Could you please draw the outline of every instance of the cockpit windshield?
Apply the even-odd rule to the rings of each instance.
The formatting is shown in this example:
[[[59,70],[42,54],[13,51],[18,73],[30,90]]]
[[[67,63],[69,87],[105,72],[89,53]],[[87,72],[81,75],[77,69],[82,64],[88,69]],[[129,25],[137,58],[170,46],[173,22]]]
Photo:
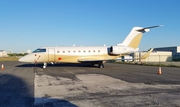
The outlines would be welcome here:
[[[33,51],[33,53],[46,52],[46,49],[35,49],[37,50]]]

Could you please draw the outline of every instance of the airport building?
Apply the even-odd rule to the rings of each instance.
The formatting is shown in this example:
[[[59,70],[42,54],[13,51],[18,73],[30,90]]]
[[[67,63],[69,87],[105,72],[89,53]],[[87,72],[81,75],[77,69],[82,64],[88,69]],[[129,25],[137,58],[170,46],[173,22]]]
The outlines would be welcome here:
[[[134,59],[139,59],[137,60],[133,60],[136,62],[168,62],[172,61],[172,52],[165,51],[161,52],[163,51],[155,51],[151,52],[149,56],[145,59],[138,60],[140,59],[138,58],[140,58],[148,52],[137,52],[130,54],[132,55]]]
[[[31,50],[27,50],[28,55],[29,53],[33,53],[32,52]]]
[[[8,57],[7,52],[3,50],[0,50],[0,57]]]
[[[173,58],[172,60],[172,52],[170,51],[155,51],[153,50],[146,59],[139,59],[142,57],[148,52],[146,51],[141,51],[135,52],[125,56],[123,56],[119,58],[117,58],[116,62],[172,62]]]
[[[135,60],[133,61],[137,61],[140,62],[138,61],[147,62],[167,62],[176,61],[180,61],[180,46],[174,46],[170,47],[162,47],[154,48],[153,52],[145,59],[139,60]],[[136,52],[131,54],[130,55],[135,59],[137,59],[141,57],[148,52]]]
[[[167,51],[172,52],[172,59],[175,61],[180,61],[180,46],[173,46],[171,47],[164,47],[154,48],[154,51],[162,51],[160,52],[164,51]]]

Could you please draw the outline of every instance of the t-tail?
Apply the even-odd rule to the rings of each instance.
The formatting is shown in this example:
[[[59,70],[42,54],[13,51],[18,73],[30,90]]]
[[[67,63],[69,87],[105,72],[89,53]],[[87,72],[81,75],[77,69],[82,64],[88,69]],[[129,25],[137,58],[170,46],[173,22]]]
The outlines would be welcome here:
[[[143,35],[143,33],[149,32],[150,30],[150,28],[154,28],[162,26],[163,25],[156,25],[158,26],[144,27],[146,28],[140,27],[133,27],[133,28],[129,34],[121,44],[117,44],[117,45],[121,45],[130,47],[136,49],[138,49],[141,39]]]
[[[154,28],[162,26],[163,25],[156,25],[158,26],[144,27],[145,28],[141,27],[133,27],[130,33],[129,34],[121,44],[117,44],[116,46],[111,46],[110,49],[110,54],[116,55],[120,55],[127,54],[134,52],[139,51],[139,46],[141,39],[143,35],[143,33],[148,32],[149,32],[151,28]]]

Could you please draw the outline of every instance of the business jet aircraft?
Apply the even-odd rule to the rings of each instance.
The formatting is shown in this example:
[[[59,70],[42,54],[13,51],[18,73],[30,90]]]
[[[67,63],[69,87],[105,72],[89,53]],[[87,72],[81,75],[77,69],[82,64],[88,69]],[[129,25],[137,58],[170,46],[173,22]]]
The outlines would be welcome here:
[[[133,27],[133,28],[129,34],[121,44],[117,44],[116,46],[82,46],[62,47],[42,47],[37,49],[31,53],[19,59],[20,62],[42,63],[44,63],[43,69],[44,68],[46,68],[48,62],[49,63],[53,64],[56,63],[88,63],[93,65],[98,64],[99,69],[100,68],[104,68],[104,64],[102,64],[108,60],[115,60],[119,57],[122,56],[135,52],[139,50],[138,46],[139,46],[143,33],[150,31],[150,28],[160,27],[158,26],[153,26],[149,27],[144,27],[146,28],[138,27]],[[153,50],[151,49],[146,55],[141,58],[146,58],[150,53]]]

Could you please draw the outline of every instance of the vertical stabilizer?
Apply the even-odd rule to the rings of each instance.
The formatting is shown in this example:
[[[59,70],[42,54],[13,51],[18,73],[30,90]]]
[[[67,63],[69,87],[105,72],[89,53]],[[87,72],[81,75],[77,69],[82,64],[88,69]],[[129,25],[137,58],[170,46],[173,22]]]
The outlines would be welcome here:
[[[152,26],[150,27],[143,28],[141,27],[133,27],[133,28],[129,34],[122,43],[123,44],[118,44],[116,45],[121,45],[131,47],[135,49],[139,47],[140,42],[143,35],[143,33],[151,31],[150,30],[150,28],[160,27],[158,26]]]

